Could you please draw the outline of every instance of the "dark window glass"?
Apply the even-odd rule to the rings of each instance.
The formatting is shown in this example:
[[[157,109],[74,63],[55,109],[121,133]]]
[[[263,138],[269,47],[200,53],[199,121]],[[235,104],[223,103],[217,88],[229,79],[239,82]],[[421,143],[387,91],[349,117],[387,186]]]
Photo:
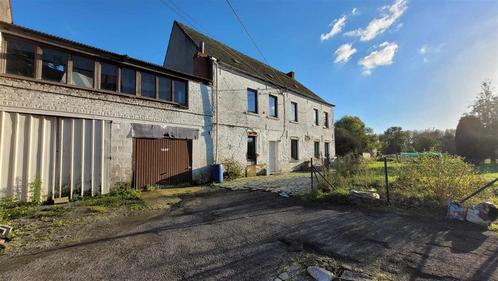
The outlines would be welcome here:
[[[277,98],[276,96],[270,95],[269,96],[269,115],[273,117],[277,117],[278,115],[278,111],[277,104],[278,106]]]
[[[67,54],[59,51],[47,48],[44,48],[42,56],[42,79],[52,81],[65,83],[66,81],[67,55]]]
[[[73,63],[72,80],[72,84],[83,87],[92,88],[94,84],[94,68],[95,64],[94,60],[88,58],[77,56],[72,56]]]
[[[154,75],[150,73],[142,72],[141,75],[141,96],[146,97],[155,98],[155,75]]]
[[[21,40],[13,39],[9,38],[7,43],[6,64],[6,72],[10,74],[19,75],[29,77],[34,77],[34,73],[35,45],[25,41]]]
[[[247,160],[255,162],[256,160],[256,136],[248,136],[247,143]]]
[[[291,159],[294,160],[298,160],[298,140],[296,139],[291,139]]]
[[[112,91],[116,91],[117,89],[118,67],[114,65],[106,63],[102,63],[101,66],[101,89],[106,90]]]
[[[329,126],[328,113],[326,112],[324,112],[324,125],[327,129]]]
[[[135,95],[136,93],[136,71],[132,69],[128,68],[122,68],[121,71],[121,92],[124,93]]]
[[[159,77],[159,99],[168,101],[172,101],[171,81],[171,79],[164,77]]]
[[[320,142],[314,142],[314,154],[315,158],[320,158]]]
[[[179,104],[185,106],[187,106],[187,83],[184,81],[178,80],[174,80],[173,82],[174,96],[174,101]]]
[[[248,104],[247,111],[249,112],[256,113],[258,112],[257,101],[257,92],[253,90],[249,89],[247,91],[247,100]]]
[[[325,142],[327,143],[324,143],[324,149],[325,157],[328,159],[330,155],[329,152],[330,154],[329,150],[330,146],[329,148],[329,143]]]
[[[314,121],[315,125],[319,125],[319,113],[317,109],[314,109]]]
[[[293,102],[291,102],[291,120],[295,122],[298,122],[298,108],[297,103]]]

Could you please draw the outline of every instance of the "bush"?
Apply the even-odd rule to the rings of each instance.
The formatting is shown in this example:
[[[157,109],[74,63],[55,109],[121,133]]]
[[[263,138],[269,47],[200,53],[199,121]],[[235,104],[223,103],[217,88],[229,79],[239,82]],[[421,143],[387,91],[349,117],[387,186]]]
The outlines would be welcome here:
[[[426,201],[434,201],[442,205],[446,205],[449,201],[460,200],[480,186],[483,182],[482,178],[478,175],[473,166],[464,162],[463,158],[456,156],[446,155],[438,156],[424,155],[413,159],[407,160],[400,167],[399,176],[392,186],[392,190],[393,194],[406,198],[420,199]],[[488,193],[481,194],[481,197],[485,197],[490,194],[488,189]],[[479,201],[478,197],[473,199],[474,202]]]
[[[239,163],[234,160],[226,160],[223,162],[224,172],[224,178],[230,180],[232,180],[243,176],[244,172],[243,168]]]

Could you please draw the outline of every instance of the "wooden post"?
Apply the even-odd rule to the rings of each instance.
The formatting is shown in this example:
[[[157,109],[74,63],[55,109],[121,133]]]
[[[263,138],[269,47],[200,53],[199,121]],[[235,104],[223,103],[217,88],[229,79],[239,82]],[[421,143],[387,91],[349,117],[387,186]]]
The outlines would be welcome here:
[[[388,175],[387,161],[387,157],[384,157],[384,165],[385,179],[386,193],[387,203],[390,204],[389,186]]]

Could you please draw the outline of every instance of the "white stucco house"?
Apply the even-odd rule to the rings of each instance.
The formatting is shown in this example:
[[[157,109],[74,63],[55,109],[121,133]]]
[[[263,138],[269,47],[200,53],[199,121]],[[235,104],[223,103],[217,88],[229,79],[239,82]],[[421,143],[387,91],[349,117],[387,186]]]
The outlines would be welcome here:
[[[245,55],[181,23],[174,21],[164,63],[165,67],[193,75],[208,78],[212,81],[214,157],[215,162],[222,163],[228,160],[235,160],[247,168],[249,174],[253,172],[267,174],[298,169],[312,158],[332,158],[335,154],[333,119],[334,105],[326,101],[297,81],[294,72],[285,73]]]

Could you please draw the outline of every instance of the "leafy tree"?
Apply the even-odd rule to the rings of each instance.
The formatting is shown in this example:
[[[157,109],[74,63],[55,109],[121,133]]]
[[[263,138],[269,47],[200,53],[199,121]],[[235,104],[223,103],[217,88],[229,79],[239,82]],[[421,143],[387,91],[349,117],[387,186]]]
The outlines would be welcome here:
[[[480,147],[481,143],[481,136],[483,128],[481,121],[477,117],[469,115],[470,116],[463,116],[459,121],[455,134],[455,141],[456,153],[461,156],[465,158],[466,160],[474,163],[478,163],[482,160],[482,156]]]
[[[389,127],[380,138],[383,143],[383,147],[382,149],[384,154],[398,154],[403,151],[407,151],[406,150],[408,146],[409,135],[407,131],[403,131],[401,127]]]
[[[353,116],[345,116],[337,121],[334,126],[335,128],[336,152],[338,155],[343,156],[351,153],[357,155],[369,150],[371,148],[375,146],[376,137],[371,129],[365,126],[364,122],[358,117]]]
[[[413,131],[411,141],[412,141],[411,145],[415,151],[419,152],[432,151],[441,151],[441,140],[443,133],[438,130],[426,130],[422,131]]]
[[[440,141],[441,145],[441,152],[447,153],[450,154],[456,154],[455,141],[455,130],[453,129],[447,129],[443,134],[441,137]]]
[[[492,90],[490,81],[486,81],[481,84],[481,91],[471,107],[471,113],[479,119],[482,125],[483,129],[481,133],[481,151],[483,155],[490,158],[493,163],[496,163],[496,151],[498,148],[498,96],[495,95]]]

